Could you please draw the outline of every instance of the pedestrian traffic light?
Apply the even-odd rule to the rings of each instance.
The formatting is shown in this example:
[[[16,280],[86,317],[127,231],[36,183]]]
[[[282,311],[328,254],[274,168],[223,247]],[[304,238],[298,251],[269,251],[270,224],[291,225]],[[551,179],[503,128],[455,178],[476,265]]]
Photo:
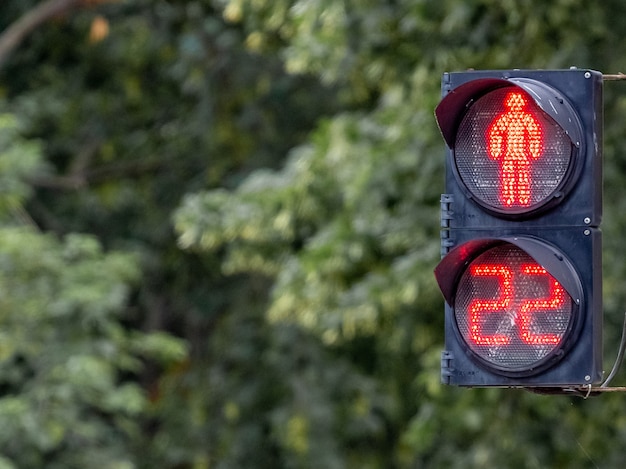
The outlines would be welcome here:
[[[445,349],[442,355],[442,381],[448,385],[571,388],[592,386],[602,380],[601,242],[602,184],[602,74],[593,70],[544,70],[473,71],[443,74],[442,99],[434,114],[447,147],[445,190],[441,200],[441,242],[443,258],[434,272],[445,300]]]

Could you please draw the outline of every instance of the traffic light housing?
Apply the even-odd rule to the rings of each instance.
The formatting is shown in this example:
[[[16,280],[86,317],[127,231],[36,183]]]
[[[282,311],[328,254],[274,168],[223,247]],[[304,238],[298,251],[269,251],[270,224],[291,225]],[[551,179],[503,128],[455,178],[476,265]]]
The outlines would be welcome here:
[[[589,70],[516,70],[445,73],[442,82],[442,99],[434,113],[447,146],[445,192],[442,196],[442,259],[434,272],[445,300],[445,349],[442,355],[442,382],[464,386],[542,387],[559,388],[590,386],[602,380],[601,234],[599,229],[602,213],[602,73]]]

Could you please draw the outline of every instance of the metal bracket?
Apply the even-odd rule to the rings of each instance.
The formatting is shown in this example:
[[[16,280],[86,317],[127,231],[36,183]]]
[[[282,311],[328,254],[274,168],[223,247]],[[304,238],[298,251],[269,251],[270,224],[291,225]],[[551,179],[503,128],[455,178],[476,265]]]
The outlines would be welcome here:
[[[452,208],[452,206],[454,199],[452,194],[441,194],[440,203],[441,203],[440,218],[440,224],[441,228],[440,232],[441,248],[441,257],[443,258],[450,250],[454,245],[454,241],[450,236],[450,222],[454,215]]]
[[[450,378],[453,371],[454,370],[453,365],[454,357],[452,352],[444,350],[441,355],[441,380],[442,384],[450,384]]]

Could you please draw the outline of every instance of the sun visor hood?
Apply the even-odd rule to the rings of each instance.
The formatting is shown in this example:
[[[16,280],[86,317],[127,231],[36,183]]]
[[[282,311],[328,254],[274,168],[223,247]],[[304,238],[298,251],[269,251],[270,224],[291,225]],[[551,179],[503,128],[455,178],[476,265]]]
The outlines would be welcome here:
[[[510,243],[520,248],[530,256],[561,284],[576,304],[580,304],[583,297],[582,287],[573,267],[570,263],[558,250],[547,244],[536,239],[528,237],[500,237],[498,238],[479,238],[464,243],[451,250],[440,262],[435,269],[435,276],[442,294],[449,305],[453,305],[457,280],[471,261],[479,255],[489,249],[503,243]]]
[[[533,99],[537,106],[555,121],[566,133],[574,146],[580,147],[582,139],[582,132],[576,113],[572,107],[558,91],[541,82],[526,78],[512,78],[508,79],[490,78],[483,78],[469,81],[450,91],[441,101],[435,110],[435,116],[441,133],[448,146],[452,149],[455,145],[457,130],[468,108],[479,98],[489,92],[504,87],[514,87],[522,90]]]

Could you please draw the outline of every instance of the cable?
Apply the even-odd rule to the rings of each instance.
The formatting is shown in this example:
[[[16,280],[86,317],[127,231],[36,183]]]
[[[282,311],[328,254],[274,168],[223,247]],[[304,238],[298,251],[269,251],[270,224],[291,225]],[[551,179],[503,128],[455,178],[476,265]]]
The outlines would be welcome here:
[[[610,373],[600,387],[604,388],[608,386],[610,382],[618,371],[621,365],[623,359],[626,346],[626,312],[625,316],[622,332],[621,342],[619,348],[617,357],[612,369]]]

